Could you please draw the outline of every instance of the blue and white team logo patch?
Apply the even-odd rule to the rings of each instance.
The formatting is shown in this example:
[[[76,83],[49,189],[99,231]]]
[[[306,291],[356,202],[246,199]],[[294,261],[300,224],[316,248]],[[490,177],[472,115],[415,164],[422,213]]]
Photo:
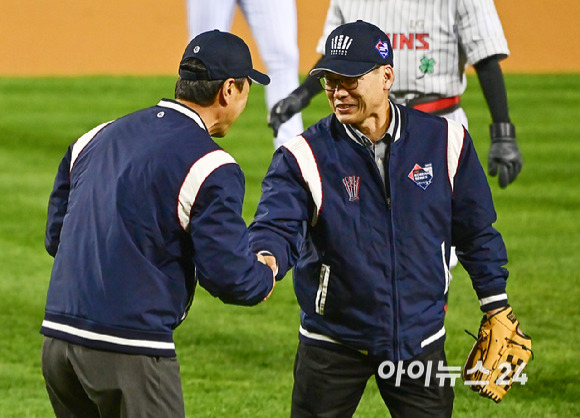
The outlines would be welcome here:
[[[416,185],[420,187],[424,190],[430,185],[433,179],[433,170],[432,165],[433,164],[429,163],[422,167],[416,163],[414,167],[408,175],[408,176]]]
[[[359,176],[349,176],[342,179],[342,181],[346,189],[349,196],[349,201],[353,202],[359,200],[359,196],[360,178]]]
[[[390,53],[388,43],[383,41],[379,40],[375,47],[383,59],[386,59],[389,55]]]

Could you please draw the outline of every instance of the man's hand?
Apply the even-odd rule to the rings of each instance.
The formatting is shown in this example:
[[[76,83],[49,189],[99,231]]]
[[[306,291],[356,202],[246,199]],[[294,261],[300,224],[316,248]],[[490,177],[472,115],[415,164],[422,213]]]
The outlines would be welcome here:
[[[522,169],[523,162],[521,154],[516,143],[515,128],[513,124],[505,122],[493,123],[490,127],[491,143],[488,158],[488,173],[492,176],[498,175],[499,184],[501,188],[505,188],[510,183],[514,181]]]
[[[301,110],[303,106],[301,98],[296,93],[291,93],[286,98],[282,99],[275,104],[271,110],[268,117],[268,124],[272,129],[275,137],[277,136],[280,126]]]
[[[278,268],[276,259],[274,256],[266,254],[257,254],[258,260],[259,261],[268,266],[272,269],[274,275],[276,275],[278,271]]]
[[[278,271],[278,267],[277,262],[274,256],[265,254],[256,254],[258,261],[266,265],[272,269],[273,273],[273,284],[272,289],[268,295],[262,300],[265,301],[270,298],[273,292],[274,288],[276,284],[276,275]]]

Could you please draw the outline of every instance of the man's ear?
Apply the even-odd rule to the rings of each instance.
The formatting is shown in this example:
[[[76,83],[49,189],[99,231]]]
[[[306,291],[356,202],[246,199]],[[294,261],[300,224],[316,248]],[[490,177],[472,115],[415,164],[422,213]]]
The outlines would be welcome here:
[[[228,78],[223,84],[218,93],[219,103],[223,105],[227,105],[231,100],[234,93],[234,89],[236,88],[235,84],[235,80],[232,78]]]
[[[390,65],[386,65],[384,68],[384,73],[383,75],[385,84],[384,85],[385,90],[389,90],[391,89],[393,84],[394,84],[395,76],[393,67]]]

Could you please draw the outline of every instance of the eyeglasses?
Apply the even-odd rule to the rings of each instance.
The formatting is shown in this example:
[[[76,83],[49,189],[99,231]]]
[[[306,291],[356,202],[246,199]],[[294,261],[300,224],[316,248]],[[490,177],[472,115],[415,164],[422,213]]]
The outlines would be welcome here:
[[[357,89],[359,80],[365,75],[381,67],[379,64],[370,70],[366,73],[358,77],[327,78],[327,76],[323,76],[319,79],[323,89],[327,91],[336,91],[339,85],[347,91]]]
[[[320,82],[324,90],[329,91],[336,91],[339,85],[346,90],[353,90],[358,87],[358,83],[359,77],[346,77],[339,79],[335,79],[324,76],[320,78]]]

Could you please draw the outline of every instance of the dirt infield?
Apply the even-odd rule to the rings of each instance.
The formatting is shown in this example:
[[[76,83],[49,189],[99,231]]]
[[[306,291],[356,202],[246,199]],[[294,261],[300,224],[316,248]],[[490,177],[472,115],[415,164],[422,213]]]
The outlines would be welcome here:
[[[144,75],[176,73],[176,65],[187,42],[185,7],[184,0],[171,0],[164,2],[148,0],[61,0],[57,2],[46,0],[18,0],[3,3],[0,21],[0,76],[73,75],[96,74],[129,74]],[[495,0],[510,45],[511,55],[502,65],[506,72],[540,73],[545,72],[580,72],[580,52],[573,46],[578,36],[576,17],[580,11],[580,2],[576,0],[552,0],[550,10],[545,10],[546,1],[541,0]],[[297,0],[299,27],[299,45],[301,53],[301,72],[305,73],[316,60],[315,46],[321,33],[329,0]],[[238,10],[231,30],[248,41],[259,67],[264,69],[246,23]]]

